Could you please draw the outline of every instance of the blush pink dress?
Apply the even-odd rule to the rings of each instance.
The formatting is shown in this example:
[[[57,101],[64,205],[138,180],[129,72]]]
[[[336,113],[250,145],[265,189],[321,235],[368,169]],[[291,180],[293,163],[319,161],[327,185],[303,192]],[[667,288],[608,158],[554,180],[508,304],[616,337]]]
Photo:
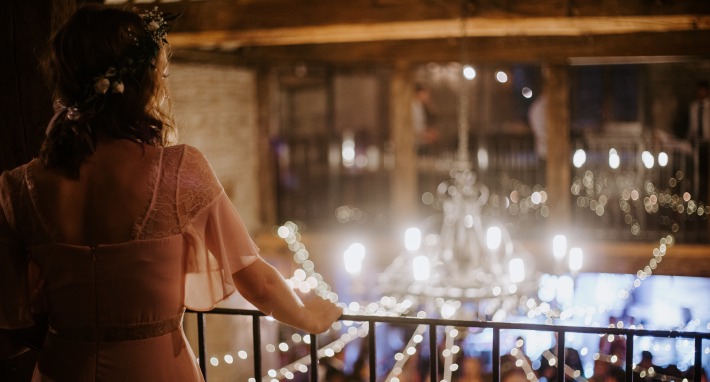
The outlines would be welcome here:
[[[32,313],[48,312],[50,327],[32,381],[203,381],[194,355],[186,341],[181,325],[185,308],[203,311],[208,310],[235,291],[232,275],[258,259],[258,249],[250,238],[243,223],[202,154],[193,147],[182,145],[163,148],[145,147],[159,152],[149,165],[151,184],[145,184],[144,215],[136,216],[130,239],[112,243],[66,243],[58,228],[63,222],[48,217],[52,215],[41,198],[54,191],[41,188],[35,176],[41,165],[37,160],[2,174],[0,178],[0,328],[14,329],[32,326]],[[134,203],[142,198],[128,198],[114,203]]]

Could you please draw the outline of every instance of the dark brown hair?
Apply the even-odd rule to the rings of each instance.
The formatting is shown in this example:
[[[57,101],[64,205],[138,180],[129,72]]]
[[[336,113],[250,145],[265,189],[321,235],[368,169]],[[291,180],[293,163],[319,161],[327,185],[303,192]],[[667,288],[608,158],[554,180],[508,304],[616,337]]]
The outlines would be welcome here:
[[[176,131],[171,117],[162,105],[167,97],[167,88],[163,73],[167,64],[167,46],[149,37],[143,17],[136,12],[97,6],[87,6],[79,9],[55,35],[52,40],[47,65],[48,76],[54,89],[55,104],[61,105],[50,126],[39,156],[48,167],[59,169],[71,178],[78,178],[80,165],[93,152],[99,136],[117,139],[128,139],[150,145],[165,146],[171,143]],[[95,90],[96,80],[113,68],[121,68],[121,91],[101,94]]]

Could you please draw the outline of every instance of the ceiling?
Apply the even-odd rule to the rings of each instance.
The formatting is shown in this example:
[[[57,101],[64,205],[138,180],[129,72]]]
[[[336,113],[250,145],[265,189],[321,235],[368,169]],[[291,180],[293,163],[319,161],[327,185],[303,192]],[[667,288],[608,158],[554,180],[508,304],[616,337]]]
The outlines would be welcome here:
[[[710,2],[706,0],[605,0],[593,1],[571,0],[465,0],[461,1],[433,0],[191,0],[159,3],[161,11],[182,12],[170,36],[171,43],[176,49],[227,52],[239,61],[250,62],[281,61],[285,60],[339,62],[418,62],[459,60],[463,42],[473,61],[566,62],[571,58],[598,57],[710,57]],[[120,3],[126,1],[114,0],[106,3]],[[149,7],[153,4],[137,4]]]

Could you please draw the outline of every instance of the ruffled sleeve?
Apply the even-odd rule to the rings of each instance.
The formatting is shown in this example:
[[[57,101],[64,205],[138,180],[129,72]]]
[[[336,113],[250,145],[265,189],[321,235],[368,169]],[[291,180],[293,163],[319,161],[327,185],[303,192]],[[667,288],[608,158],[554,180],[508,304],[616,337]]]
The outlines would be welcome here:
[[[222,188],[206,159],[197,149],[186,145],[178,175],[177,199],[179,215],[186,246],[185,306],[190,309],[202,311],[211,309],[219,302],[231,295],[236,289],[233,283],[232,275],[258,259],[258,248],[250,237],[242,220]]]
[[[10,185],[8,181],[9,173],[4,173],[0,179],[0,329],[14,329],[33,326],[30,301],[29,262],[23,247],[19,241],[10,225],[13,210],[10,201]]]

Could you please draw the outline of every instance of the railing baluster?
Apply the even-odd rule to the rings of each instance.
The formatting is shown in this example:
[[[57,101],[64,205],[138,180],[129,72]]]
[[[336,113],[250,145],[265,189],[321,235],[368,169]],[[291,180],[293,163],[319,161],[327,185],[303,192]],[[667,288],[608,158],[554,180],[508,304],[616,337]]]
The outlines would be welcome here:
[[[310,346],[310,355],[311,363],[310,382],[318,382],[318,364],[317,349],[318,351],[317,344],[317,336],[314,334],[310,334],[311,343]]]
[[[694,382],[701,382],[702,355],[702,337],[694,336],[695,341],[694,368]]]
[[[566,332],[561,329],[557,331],[557,363],[556,361],[557,367],[557,378],[558,382],[565,382],[565,340]]]
[[[634,341],[634,334],[628,333],[626,337],[626,378],[626,382],[633,382],[633,363]]]
[[[368,340],[368,345],[369,351],[368,358],[370,374],[370,382],[376,382],[377,373],[376,372],[376,321],[369,321]]]
[[[492,351],[492,382],[500,382],[500,328],[493,328]]]
[[[424,319],[405,317],[342,315],[340,320],[369,322],[368,338],[369,352],[370,382],[377,382],[376,329],[378,323],[385,323],[419,325],[426,325],[429,329],[430,365],[430,380],[438,382],[438,364],[437,327],[445,325],[472,328],[484,328],[493,330],[492,361],[493,366],[492,375],[494,382],[500,382],[500,330],[528,330],[544,332],[554,332],[557,336],[557,381],[565,382],[565,337],[567,332],[622,336],[627,337],[625,382],[633,382],[633,357],[635,336],[649,336],[657,338],[686,338],[695,340],[695,363],[693,369],[694,375],[693,382],[699,382],[702,372],[703,340],[710,339],[710,333],[668,331],[664,330],[654,330],[568,326],[564,327],[540,324],[525,324],[498,322],[489,322],[437,319]],[[254,359],[254,382],[263,381],[261,347],[260,318],[263,314],[257,311],[237,309],[216,308],[208,312],[187,311],[196,314],[197,322],[198,348],[199,365],[203,376],[207,381],[206,328],[205,314],[245,315],[252,317],[252,326],[254,345],[253,353]],[[310,335],[310,352],[311,366],[310,370],[311,382],[318,381],[318,343],[315,335]]]
[[[205,333],[205,320],[204,313],[198,311],[197,316],[198,345],[199,365],[204,379],[207,381],[206,362],[206,356]]]
[[[262,378],[261,355],[261,347],[260,324],[260,315],[252,315],[252,324],[253,346],[253,352],[254,362],[253,360],[254,374],[255,382],[261,382]]]
[[[438,364],[437,341],[437,329],[435,324],[429,324],[429,336],[430,358],[430,381],[435,382],[438,380]]]

